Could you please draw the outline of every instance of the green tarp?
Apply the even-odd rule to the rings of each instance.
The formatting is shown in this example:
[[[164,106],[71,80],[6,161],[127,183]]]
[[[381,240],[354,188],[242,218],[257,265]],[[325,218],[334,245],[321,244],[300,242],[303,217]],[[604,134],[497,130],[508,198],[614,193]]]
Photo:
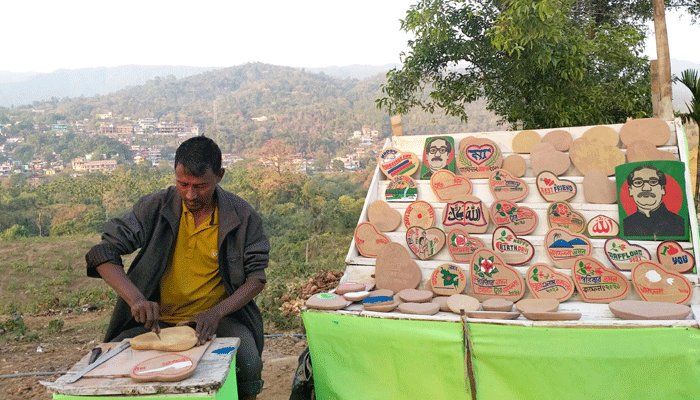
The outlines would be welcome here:
[[[403,399],[458,400],[470,398],[463,367],[464,361],[463,331],[460,323],[370,318],[309,311],[303,314],[311,356],[317,399],[399,400]]]
[[[700,399],[700,328],[629,328],[556,328],[470,323],[468,328],[477,400],[523,399],[532,400]],[[390,399],[471,399],[471,394],[466,377],[464,336],[461,323],[374,318],[309,311],[303,313],[311,355],[318,400]]]

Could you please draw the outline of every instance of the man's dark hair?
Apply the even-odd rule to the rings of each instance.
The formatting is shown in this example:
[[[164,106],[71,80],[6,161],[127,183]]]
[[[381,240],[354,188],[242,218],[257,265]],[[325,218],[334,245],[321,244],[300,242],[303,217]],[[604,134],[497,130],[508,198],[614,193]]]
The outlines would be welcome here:
[[[220,148],[212,139],[202,136],[197,136],[184,141],[176,150],[174,166],[176,168],[179,163],[184,167],[187,173],[196,176],[202,176],[206,173],[207,169],[211,169],[214,174],[219,174],[221,167],[221,163],[222,157]]]
[[[437,140],[442,140],[446,143],[446,147],[447,153],[450,153],[451,152],[451,148],[452,146],[449,140],[445,137],[433,137],[428,144],[427,149],[428,151],[436,139]]]
[[[643,165],[636,168],[630,172],[626,179],[627,183],[631,186],[635,172],[639,171],[643,169],[651,169],[655,171],[659,180],[659,183],[663,189],[666,184],[666,177],[664,173],[655,167],[650,165]]]

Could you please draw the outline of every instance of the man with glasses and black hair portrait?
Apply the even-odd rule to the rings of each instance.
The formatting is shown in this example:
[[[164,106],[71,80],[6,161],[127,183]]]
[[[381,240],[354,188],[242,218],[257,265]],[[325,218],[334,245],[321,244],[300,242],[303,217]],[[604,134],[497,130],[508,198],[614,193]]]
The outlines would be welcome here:
[[[632,236],[679,236],[684,234],[685,230],[683,218],[667,209],[663,199],[666,194],[666,176],[663,172],[652,166],[641,166],[634,169],[626,178],[629,188],[629,193],[637,207],[637,211],[625,218],[623,222],[625,235]]]
[[[453,172],[455,171],[454,159],[454,153],[452,139],[448,137],[431,137],[426,139],[423,157],[423,166],[421,170],[421,179],[429,179],[434,172],[443,169],[449,170]]]
[[[214,337],[237,337],[241,339],[236,358],[238,395],[240,399],[255,399],[262,389],[263,320],[253,298],[263,290],[266,280],[265,269],[268,265],[269,243],[263,231],[261,218],[246,201],[218,186],[225,172],[221,165],[221,150],[211,138],[200,136],[185,140],[176,151],[174,166],[174,185],[140,199],[126,215],[111,220],[105,226],[101,241],[86,254],[88,276],[103,278],[119,295],[106,335],[105,341],[117,341],[180,324],[188,324],[195,328],[199,345]],[[126,274],[121,256],[138,250],[139,252]]]

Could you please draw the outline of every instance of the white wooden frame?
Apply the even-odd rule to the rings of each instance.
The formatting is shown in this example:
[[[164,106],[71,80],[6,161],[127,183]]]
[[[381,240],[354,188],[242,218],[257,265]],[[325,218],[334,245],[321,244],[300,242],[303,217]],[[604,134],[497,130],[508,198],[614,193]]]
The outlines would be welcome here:
[[[585,303],[575,297],[561,305],[560,310],[580,310],[583,315],[581,321],[565,322],[536,322],[523,319],[499,323],[535,326],[588,326],[698,326],[700,297],[700,286],[697,273],[683,274],[693,283],[693,311],[686,321],[625,321],[615,318],[610,312],[606,304]],[[685,165],[686,194],[690,224],[690,241],[680,243],[683,248],[695,254],[700,254],[700,245],[697,221],[689,170],[687,144],[683,128],[679,120],[668,122],[672,134],[668,142],[660,148],[676,155]],[[523,275],[532,263],[541,261],[551,265],[541,248],[547,230],[546,217],[547,202],[542,199],[537,191],[532,170],[528,167],[525,178],[530,194],[518,203],[529,207],[537,212],[539,219],[538,227],[532,234],[523,237],[535,245],[535,257],[525,266],[517,268]],[[572,165],[563,176],[577,184],[579,193],[570,201],[574,209],[582,213],[588,219],[601,213],[618,221],[618,204],[606,205],[585,203],[582,184],[582,174]],[[353,239],[346,257],[346,271],[341,281],[358,281],[372,277],[376,259],[363,257],[359,254]],[[511,146],[512,138],[520,131],[498,131],[485,133],[461,133],[452,135],[456,146],[464,137],[471,136],[489,138],[498,144],[504,157],[513,153]],[[356,305],[340,313],[387,318],[459,321],[459,316],[448,313],[439,313],[432,317],[406,315],[397,312],[387,313],[366,312]],[[367,221],[367,206],[376,200],[384,200],[384,192],[388,181],[377,167],[372,178],[358,223]],[[425,139],[431,135],[394,136],[386,141],[385,147],[392,146],[404,151],[410,151],[421,157]],[[468,264],[454,262],[445,248],[431,260],[415,260],[421,269],[423,276],[422,287],[436,266],[448,262],[459,265],[468,271]],[[416,180],[418,191],[418,199],[430,202],[436,210],[436,226],[442,228],[441,217],[445,203],[438,202],[429,186],[429,180]],[[489,206],[493,200],[486,179],[472,179],[473,193]],[[580,137],[590,126],[535,130],[542,136],[552,130],[567,129],[574,139]],[[610,266],[602,250],[605,240],[592,239],[593,256]],[[405,239],[405,228],[402,224],[395,232],[386,233],[392,240],[407,247]],[[648,249],[654,260],[658,241],[630,241]],[[489,247],[494,227],[492,223],[486,234],[476,235]],[[403,213],[408,203],[392,202],[389,206]],[[622,124],[607,125],[619,132]],[[632,290],[627,299],[640,299]],[[569,269],[556,269],[560,273],[571,274]],[[523,154],[525,159],[529,167],[529,155]],[[474,320],[478,321],[495,323],[491,320]],[[628,279],[631,273],[624,272]],[[525,297],[532,296],[528,291]]]

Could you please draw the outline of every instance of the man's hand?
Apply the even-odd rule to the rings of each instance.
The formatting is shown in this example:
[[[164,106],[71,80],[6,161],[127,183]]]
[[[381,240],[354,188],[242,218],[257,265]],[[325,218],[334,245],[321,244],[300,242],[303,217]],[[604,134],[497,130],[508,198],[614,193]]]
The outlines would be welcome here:
[[[214,308],[198,314],[194,317],[194,321],[196,324],[196,333],[198,340],[197,345],[201,345],[211,338],[216,332],[222,317]]]
[[[142,299],[135,302],[131,307],[131,312],[136,322],[144,324],[144,327],[150,331],[160,318],[160,309],[158,303]]]

